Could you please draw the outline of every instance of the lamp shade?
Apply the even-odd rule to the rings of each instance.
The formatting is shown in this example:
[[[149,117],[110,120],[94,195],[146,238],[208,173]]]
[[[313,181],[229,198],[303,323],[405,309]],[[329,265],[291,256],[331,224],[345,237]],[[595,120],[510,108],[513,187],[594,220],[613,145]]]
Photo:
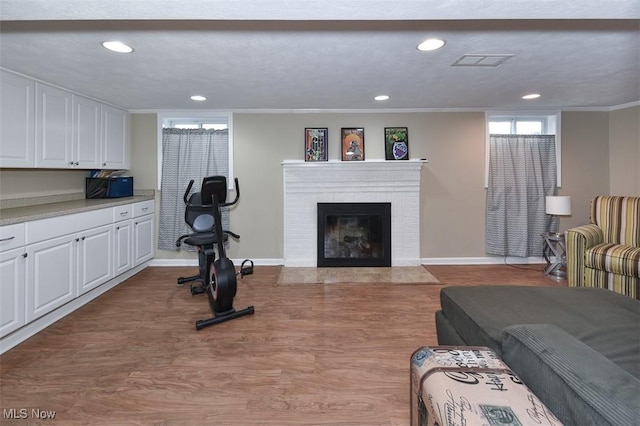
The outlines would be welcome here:
[[[546,214],[555,215],[571,215],[571,196],[546,196],[545,199],[546,206],[545,209]]]

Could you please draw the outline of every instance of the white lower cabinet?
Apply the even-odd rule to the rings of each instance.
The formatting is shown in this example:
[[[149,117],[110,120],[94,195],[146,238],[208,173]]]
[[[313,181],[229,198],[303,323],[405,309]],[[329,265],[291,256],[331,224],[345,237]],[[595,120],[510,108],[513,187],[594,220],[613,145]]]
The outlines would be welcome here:
[[[27,254],[24,247],[1,252],[0,255],[0,337],[8,334],[21,327],[26,323],[25,314],[25,285],[26,263]]]
[[[78,237],[78,295],[83,294],[92,289],[110,280],[114,275],[113,269],[114,241],[112,230],[112,225],[107,225],[82,232]]]
[[[134,267],[154,257],[154,215],[146,215],[133,219],[134,226],[133,231],[134,232],[133,243]]]
[[[154,200],[140,202],[133,205],[133,257],[134,267],[154,257],[154,244],[155,240],[154,231]]]
[[[26,319],[28,323],[74,299],[77,295],[77,249],[79,241],[75,235],[67,235],[27,246],[27,270]]]
[[[113,225],[114,235],[114,275],[117,276],[131,269],[133,266],[132,241],[133,235],[132,227],[133,229],[132,220],[126,220],[124,221],[118,222]]]

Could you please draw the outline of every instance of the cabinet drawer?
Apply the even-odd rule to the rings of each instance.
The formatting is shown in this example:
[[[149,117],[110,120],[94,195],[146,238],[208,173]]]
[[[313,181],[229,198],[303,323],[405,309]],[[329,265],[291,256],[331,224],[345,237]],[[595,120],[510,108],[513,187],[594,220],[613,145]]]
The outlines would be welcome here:
[[[143,202],[137,203],[133,205],[134,209],[134,217],[137,217],[153,213],[154,211],[154,200],[149,200]]]
[[[113,223],[133,218],[133,205],[127,205],[117,206],[113,208]]]
[[[82,231],[88,229],[113,223],[113,208],[104,208],[85,212],[77,213],[56,217],[31,221],[26,223],[26,242],[29,244],[57,237]]]
[[[9,225],[0,227],[0,251],[4,251],[26,245],[25,244],[25,226],[24,222],[19,224]]]

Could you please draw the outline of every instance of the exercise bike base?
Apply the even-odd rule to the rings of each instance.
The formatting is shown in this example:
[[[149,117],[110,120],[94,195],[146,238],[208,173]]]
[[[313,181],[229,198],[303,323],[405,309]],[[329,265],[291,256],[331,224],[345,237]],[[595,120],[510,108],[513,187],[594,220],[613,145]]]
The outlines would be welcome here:
[[[179,277],[177,280],[178,287],[185,283],[188,282],[199,280],[201,280],[201,279],[200,275],[193,275],[195,276],[183,277]]]
[[[248,315],[254,314],[255,310],[253,306],[250,306],[246,308],[238,311],[233,311],[227,314],[222,315],[213,317],[205,320],[200,320],[196,321],[196,330],[200,330],[203,328],[214,325],[237,318]]]

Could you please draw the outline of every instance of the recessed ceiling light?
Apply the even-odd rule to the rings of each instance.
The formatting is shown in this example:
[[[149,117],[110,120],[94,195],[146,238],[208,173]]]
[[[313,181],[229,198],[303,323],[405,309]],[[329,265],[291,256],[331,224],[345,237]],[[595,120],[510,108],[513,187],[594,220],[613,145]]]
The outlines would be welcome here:
[[[374,97],[374,100],[378,101],[382,101],[390,99],[388,95],[379,95]]]
[[[432,38],[434,39],[428,39],[424,41],[417,46],[417,49],[421,51],[429,51],[436,50],[444,46],[446,42],[444,40],[438,39]]]
[[[109,50],[120,53],[129,53],[133,52],[133,48],[119,41],[107,41],[102,43],[102,46]]]
[[[522,96],[522,99],[529,100],[538,98],[542,95],[535,93],[531,93],[533,94],[529,94]]]
[[[195,96],[191,96],[191,100],[198,101],[205,101],[207,98],[203,96],[199,95],[193,95]]]

